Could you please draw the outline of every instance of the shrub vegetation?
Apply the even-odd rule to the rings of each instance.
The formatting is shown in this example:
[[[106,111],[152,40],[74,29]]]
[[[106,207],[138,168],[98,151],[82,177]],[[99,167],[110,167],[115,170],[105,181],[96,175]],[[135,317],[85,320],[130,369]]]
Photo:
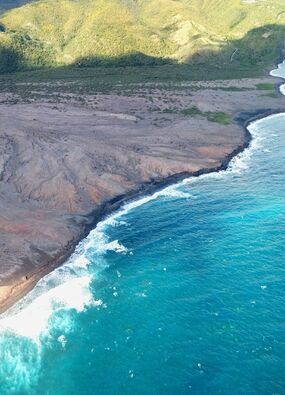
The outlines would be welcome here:
[[[187,64],[194,67],[198,66],[206,72],[212,69],[227,69],[234,76],[242,71],[245,76],[251,73],[258,74],[275,61],[279,53],[285,34],[284,0],[258,0],[250,2],[235,0],[106,0],[39,0],[35,1],[21,0],[7,0],[2,2],[2,13],[0,17],[0,71],[5,72],[46,67],[59,67],[72,65],[76,67],[153,66],[168,63]],[[7,8],[25,3],[22,7]]]

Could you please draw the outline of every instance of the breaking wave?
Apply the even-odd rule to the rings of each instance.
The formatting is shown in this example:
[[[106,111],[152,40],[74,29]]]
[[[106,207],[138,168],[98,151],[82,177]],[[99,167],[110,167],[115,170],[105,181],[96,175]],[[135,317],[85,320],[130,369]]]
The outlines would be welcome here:
[[[250,124],[248,128],[253,138],[249,147],[232,159],[227,170],[188,178],[177,184],[168,187],[151,195],[133,201],[126,204],[117,212],[98,223],[96,227],[77,247],[74,253],[66,263],[40,280],[35,288],[31,292],[4,315],[0,322],[0,330],[22,336],[29,337],[38,343],[42,333],[47,332],[50,325],[50,317],[59,310],[75,309],[79,313],[96,302],[90,289],[90,280],[106,267],[104,256],[108,251],[125,254],[130,251],[118,240],[109,240],[107,228],[127,225],[126,221],[120,220],[121,217],[125,217],[130,211],[158,198],[185,199],[190,199],[194,198],[189,192],[184,190],[186,185],[210,178],[222,178],[226,176],[239,175],[247,169],[254,151],[263,147],[264,138],[261,132],[264,123],[264,119]],[[280,115],[272,115],[267,118],[277,117]],[[91,261],[93,270],[90,271]]]
[[[6,377],[8,381],[4,384],[12,391],[27,391],[37,379],[41,366],[41,347],[42,341],[55,335],[60,347],[64,348],[66,343],[65,334],[71,330],[74,324],[71,312],[81,313],[93,306],[99,308],[104,305],[104,301],[96,298],[91,289],[91,282],[105,269],[107,264],[104,255],[108,253],[128,254],[132,251],[119,240],[111,240],[108,235],[108,230],[112,227],[128,226],[126,215],[132,210],[157,199],[194,199],[193,193],[189,193],[191,184],[206,181],[210,178],[219,179],[226,177],[238,177],[249,169],[253,153],[257,150],[266,150],[266,125],[265,119],[269,120],[273,117],[278,117],[283,115],[274,115],[252,123],[247,127],[253,138],[249,147],[232,159],[227,170],[188,178],[177,184],[168,187],[153,194],[125,204],[120,210],[98,223],[96,227],[77,247],[73,255],[68,259],[66,263],[41,279],[33,290],[3,316],[0,321],[0,357],[5,363],[0,364],[0,377]],[[281,68],[271,71],[272,76],[282,76]],[[285,93],[285,85],[280,88],[282,93]],[[140,296],[146,296],[142,292]]]

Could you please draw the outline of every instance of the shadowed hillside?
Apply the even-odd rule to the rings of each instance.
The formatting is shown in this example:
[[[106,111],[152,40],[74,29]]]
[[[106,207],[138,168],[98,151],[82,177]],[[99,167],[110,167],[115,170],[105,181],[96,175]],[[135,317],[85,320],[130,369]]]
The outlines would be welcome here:
[[[48,54],[43,47],[37,49],[37,43],[31,41],[29,45],[34,46],[33,58],[27,58],[25,53],[8,46],[0,47],[0,73],[4,74],[0,80],[3,89],[3,84],[10,86],[8,72],[19,72],[10,81],[23,80],[39,81],[50,80],[80,80],[83,85],[97,84],[111,86],[118,83],[135,83],[157,81],[207,80],[252,77],[263,75],[274,63],[278,57],[283,57],[284,49],[285,25],[268,25],[263,27],[252,30],[241,39],[228,42],[226,46],[217,51],[206,49],[200,50],[188,57],[187,61],[182,63],[172,58],[149,56],[139,52],[114,57],[102,56],[92,56],[80,58],[71,65],[59,65],[51,61],[49,65],[54,67],[46,68],[46,61]],[[270,32],[272,34],[265,40],[261,40],[262,36]],[[33,66],[28,66],[27,61],[33,59]],[[27,74],[19,71],[32,70]]]
[[[68,0],[40,0],[6,12],[0,19],[0,72],[69,65],[84,66],[99,66],[152,65],[167,63],[185,63],[196,65],[207,62],[209,66],[218,67],[230,63],[232,68],[239,67],[253,67],[258,68],[267,67],[276,57],[284,40],[285,12],[284,2],[280,0],[247,1],[207,0],[87,0],[76,1]],[[14,62],[10,61],[13,55]]]

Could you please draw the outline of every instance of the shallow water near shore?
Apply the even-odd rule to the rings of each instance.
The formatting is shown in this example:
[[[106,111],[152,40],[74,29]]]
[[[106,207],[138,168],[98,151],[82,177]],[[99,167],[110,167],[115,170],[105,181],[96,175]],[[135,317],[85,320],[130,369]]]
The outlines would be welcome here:
[[[284,394],[285,382],[285,267],[284,263],[285,249],[285,114],[278,114],[253,123],[248,127],[253,136],[250,148],[232,160],[229,170],[189,179],[128,205],[99,224],[79,246],[67,263],[42,279],[34,290],[0,320],[0,394],[50,394],[54,395],[93,394]],[[272,75],[285,76],[285,67],[283,63]]]

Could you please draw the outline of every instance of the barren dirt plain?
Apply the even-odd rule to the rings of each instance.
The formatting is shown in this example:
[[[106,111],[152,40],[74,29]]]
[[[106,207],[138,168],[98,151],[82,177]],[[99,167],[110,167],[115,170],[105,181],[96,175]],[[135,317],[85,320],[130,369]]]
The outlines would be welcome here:
[[[27,87],[33,99],[19,97],[13,92],[1,92],[0,98],[0,311],[5,310],[32,288],[41,277],[63,262],[72,252],[77,243],[83,238],[102,216],[117,208],[125,200],[152,191],[178,179],[201,172],[223,168],[231,156],[247,146],[249,140],[244,126],[250,118],[284,110],[284,99],[277,90],[265,88],[275,80],[267,78],[203,82],[191,82],[168,85],[164,84],[137,85],[127,90],[91,94],[61,93],[61,86],[57,84],[57,97],[49,97],[43,84],[31,84]]]

